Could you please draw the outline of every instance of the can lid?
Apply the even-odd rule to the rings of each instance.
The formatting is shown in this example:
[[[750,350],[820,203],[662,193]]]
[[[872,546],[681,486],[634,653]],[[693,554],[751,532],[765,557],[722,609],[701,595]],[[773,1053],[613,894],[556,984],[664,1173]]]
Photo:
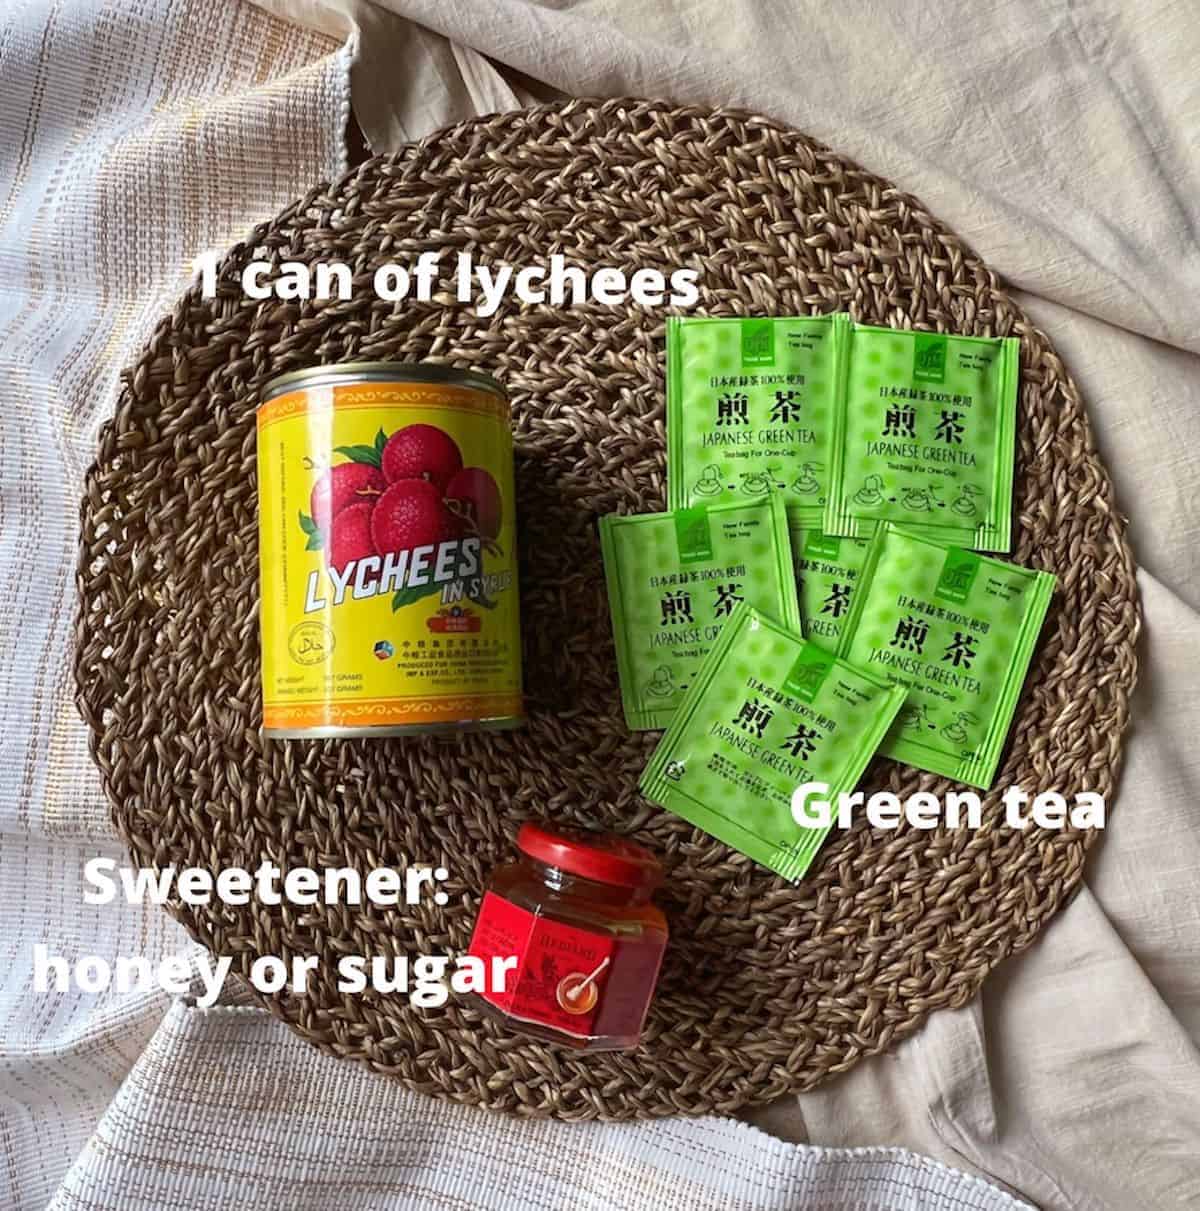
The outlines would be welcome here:
[[[354,361],[323,364],[283,373],[267,381],[260,390],[260,403],[265,403],[282,394],[298,389],[334,385],[350,382],[397,382],[463,386],[491,392],[507,401],[507,394],[502,384],[492,376],[477,370],[464,370],[438,363],[414,363],[379,361]]]
[[[621,836],[578,829],[553,830],[527,821],[519,831],[516,844],[523,853],[539,861],[573,874],[600,882],[633,888],[653,888],[661,882],[662,870],[657,858],[646,848]]]

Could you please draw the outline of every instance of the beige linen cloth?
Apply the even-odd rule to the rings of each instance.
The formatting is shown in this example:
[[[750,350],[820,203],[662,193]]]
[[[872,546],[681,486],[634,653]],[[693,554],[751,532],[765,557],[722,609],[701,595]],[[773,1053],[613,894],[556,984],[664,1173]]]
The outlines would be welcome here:
[[[0,483],[0,973],[0,1208],[479,1206],[995,1207],[1007,1204],[994,1187],[882,1145],[899,1145],[997,1180],[1043,1208],[1168,1208],[1200,1205],[1200,808],[1200,576],[1200,379],[1198,375],[1200,12],[1187,4],[1020,0],[1006,2],[654,3],[407,0],[270,0],[273,11],[193,0],[14,0],[0,14],[0,357],[4,372]],[[971,1008],[935,1015],[915,1038],[820,1090],[755,1117],[778,1136],[859,1150],[795,1149],[750,1128],[708,1120],[614,1128],[529,1125],[431,1103],[309,1049],[257,1010],[199,1011],[161,995],[33,993],[32,944],[75,956],[186,953],[191,945],[156,909],[81,906],[81,865],[97,853],[119,856],[70,698],[69,645],[77,494],[98,424],[115,400],[115,375],[179,289],[198,250],[226,246],[316,180],[343,168],[348,75],[361,124],[381,150],[451,120],[549,95],[642,95],[755,108],[796,125],[916,192],[1016,286],[1079,380],[1137,545],[1146,618],[1142,677],[1122,788],[1082,892],[1028,953],[1000,967]]]

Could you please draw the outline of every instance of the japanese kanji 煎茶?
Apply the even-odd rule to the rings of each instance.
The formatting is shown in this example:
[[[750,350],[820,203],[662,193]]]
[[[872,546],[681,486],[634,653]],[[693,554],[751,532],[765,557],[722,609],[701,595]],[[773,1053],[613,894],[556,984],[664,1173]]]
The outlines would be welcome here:
[[[840,314],[803,317],[669,317],[667,323],[667,419],[669,504],[671,508],[759,497],[776,490],[782,494],[792,519],[819,526],[826,501],[826,451],[844,366],[848,315]]]
[[[801,615],[801,629],[805,638],[830,651],[836,651],[844,620],[848,613],[868,546],[868,540],[825,535],[821,530],[792,523],[789,527]]]
[[[790,880],[799,880],[805,873],[830,829],[800,824],[793,812],[793,794],[805,783],[824,783],[831,798],[853,789],[904,701],[906,688],[835,657],[745,603],[733,615],[695,677],[675,717],[640,779],[643,795]]]
[[[829,450],[829,490],[823,523],[826,533],[868,538],[880,521],[892,520],[932,538],[974,549],[1007,552],[1011,544],[1011,513],[1019,344],[1016,338],[995,339],[850,325],[845,379],[833,420]]]
[[[880,749],[884,755],[986,790],[991,786],[1035,644],[1056,583],[1053,574],[1025,568],[942,543],[900,527],[884,524],[872,539],[861,574],[861,582],[842,631],[838,654],[858,666],[883,674],[909,689],[904,707]]]
[[[600,519],[600,533],[624,713],[631,729],[666,728],[698,668],[734,607],[745,599],[795,629],[800,624],[784,506],[777,492],[763,499],[634,516],[611,515]]]

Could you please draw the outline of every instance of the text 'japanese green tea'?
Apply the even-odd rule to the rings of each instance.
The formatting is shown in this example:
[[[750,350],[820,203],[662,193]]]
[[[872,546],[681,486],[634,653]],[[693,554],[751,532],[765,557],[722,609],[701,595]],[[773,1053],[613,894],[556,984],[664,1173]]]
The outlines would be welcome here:
[[[823,525],[828,534],[869,538],[880,521],[891,520],[932,538],[979,550],[1007,552],[1011,544],[1011,512],[1019,343],[1015,338],[996,339],[907,331],[853,324],[850,329],[844,390],[838,395],[829,450],[830,480]]]
[[[681,509],[673,512],[630,516],[611,515],[600,519],[600,533],[624,714],[630,729],[666,728],[702,661],[735,607],[746,600],[797,630],[799,617],[784,507],[778,493],[758,501]]]
[[[734,613],[694,679],[675,717],[642,776],[641,790],[648,799],[684,818],[793,882],[803,877],[829,830],[800,825],[792,811],[793,794],[805,783],[826,783],[831,798],[854,788],[905,699],[906,687],[890,684],[886,678],[845,663],[746,604]]]
[[[870,542],[859,589],[843,628],[838,654],[856,665],[883,674],[909,689],[904,708],[879,750],[885,755],[983,789],[991,787],[1033,650],[1051,599],[1055,578],[1048,572],[1031,570],[936,541],[907,529],[884,524]]]
[[[667,419],[669,503],[672,509],[707,502],[759,497],[773,491],[781,493],[793,520],[819,526],[826,503],[826,456],[845,360],[848,315],[837,314],[807,317],[669,317],[667,323]]]

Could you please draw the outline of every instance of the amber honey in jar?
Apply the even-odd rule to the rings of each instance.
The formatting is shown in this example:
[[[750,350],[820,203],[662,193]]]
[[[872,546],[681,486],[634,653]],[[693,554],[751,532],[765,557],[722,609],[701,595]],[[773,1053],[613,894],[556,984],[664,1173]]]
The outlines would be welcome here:
[[[665,917],[650,897],[663,876],[657,859],[646,848],[614,835],[566,829],[554,830],[529,822],[518,833],[519,860],[496,869],[482,903],[468,952],[486,961],[511,957],[517,960],[502,989],[471,995],[489,1011],[522,1033],[586,1050],[625,1050],[638,1045],[669,934]]]

